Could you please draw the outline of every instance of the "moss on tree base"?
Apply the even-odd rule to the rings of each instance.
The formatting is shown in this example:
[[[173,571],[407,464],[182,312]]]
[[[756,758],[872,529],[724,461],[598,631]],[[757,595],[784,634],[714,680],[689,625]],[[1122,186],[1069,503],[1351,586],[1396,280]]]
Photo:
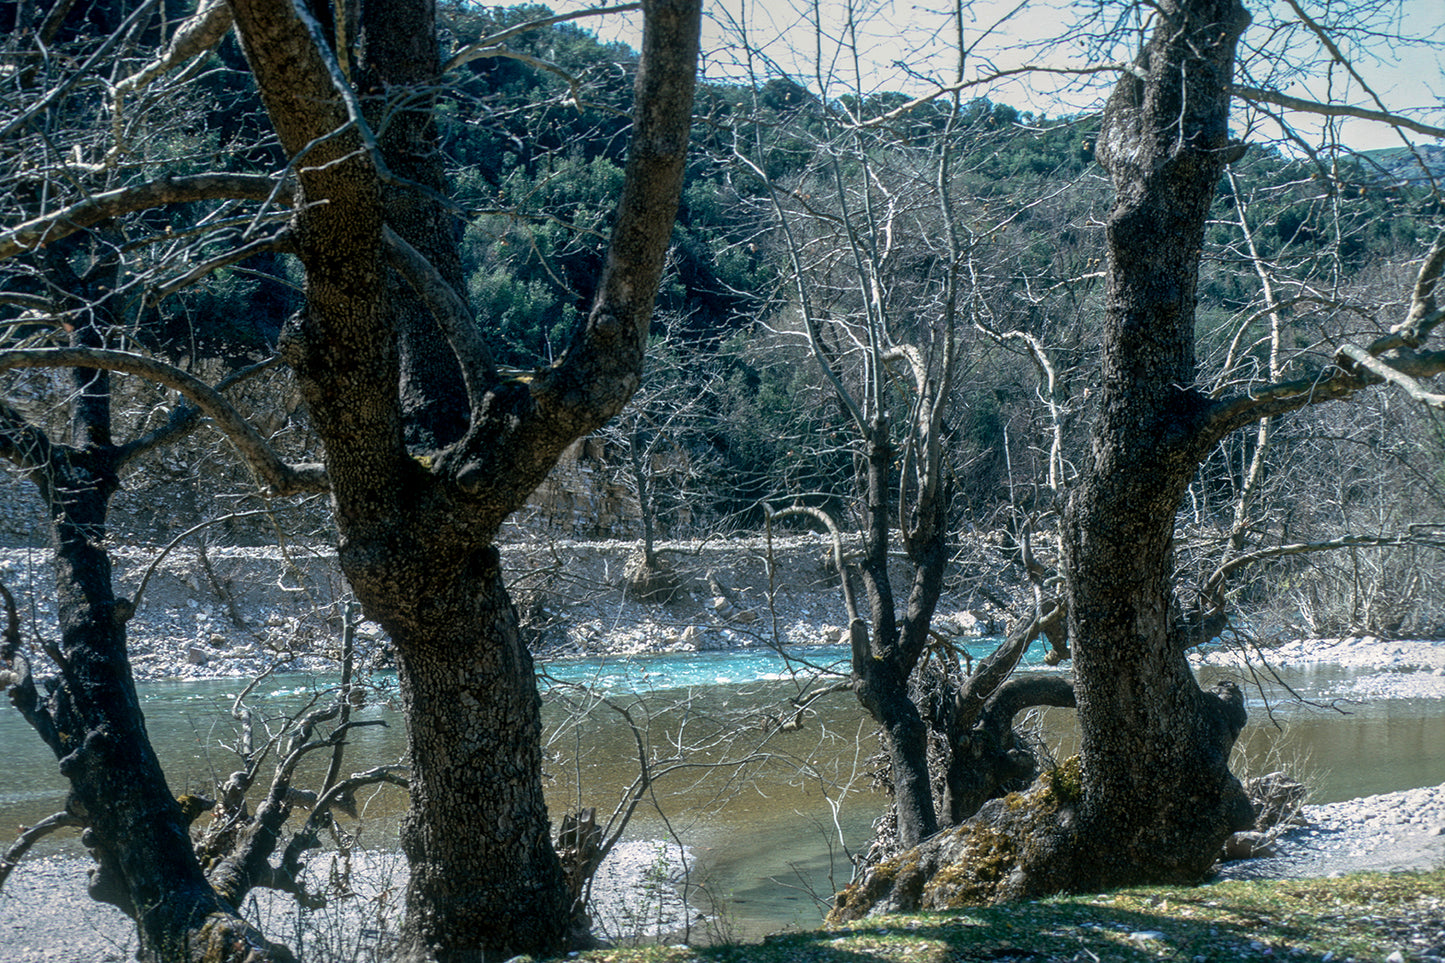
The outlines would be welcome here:
[[[967,822],[934,835],[916,847],[874,866],[837,895],[828,922],[837,924],[883,913],[949,909],[992,904],[1029,895],[1037,888],[1029,868],[1046,864],[1061,837],[1070,832],[1081,783],[1079,759],[1075,756],[1057,768],[1045,772],[1027,791],[992,800]]]

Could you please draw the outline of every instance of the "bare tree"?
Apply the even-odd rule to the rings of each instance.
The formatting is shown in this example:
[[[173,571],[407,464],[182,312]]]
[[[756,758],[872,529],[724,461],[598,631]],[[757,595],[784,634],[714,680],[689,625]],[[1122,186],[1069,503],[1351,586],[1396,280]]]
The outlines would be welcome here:
[[[1427,350],[1425,340],[1442,317],[1433,295],[1445,256],[1445,234],[1438,238],[1419,269],[1405,319],[1366,345],[1344,342],[1330,363],[1266,385],[1212,397],[1199,387],[1195,337],[1197,284],[1207,218],[1224,168],[1244,155],[1245,146],[1230,137],[1228,121],[1237,43],[1250,18],[1235,0],[1180,0],[1155,7],[1148,43],[1120,78],[1105,109],[1097,156],[1114,181],[1115,200],[1106,225],[1108,286],[1103,339],[1103,375],[1089,453],[1064,515],[1063,555],[1069,637],[1082,738],[1079,770],[1041,782],[1019,805],[987,807],[965,833],[939,843],[1012,864],[1013,872],[974,877],[975,897],[995,898],[1150,881],[1190,882],[1204,878],[1227,835],[1252,823],[1252,807],[1228,766],[1229,751],[1245,720],[1242,692],[1228,683],[1206,693],[1196,682],[1184,655],[1190,640],[1175,597],[1175,517],[1190,481],[1209,452],[1232,431],[1312,404],[1347,397],[1372,384],[1394,381],[1418,398],[1431,394],[1421,381],[1445,369],[1445,352]],[[839,915],[850,915],[877,896],[877,874],[841,897]]]
[[[770,510],[769,521],[805,516],[831,530],[850,623],[852,686],[860,702],[882,729],[897,833],[874,852],[908,847],[972,815],[985,800],[1027,783],[1034,773],[1032,756],[1013,738],[1014,715],[1033,704],[1072,705],[1068,684],[1059,680],[1006,685],[1030,643],[1047,628],[1061,625],[1062,610],[1054,599],[1031,599],[1017,625],[993,656],[966,670],[932,624],[948,565],[956,475],[949,453],[962,411],[957,383],[976,361],[979,334],[1007,341],[990,327],[997,318],[985,305],[1001,261],[984,202],[961,196],[959,170],[966,162],[965,143],[987,143],[994,116],[989,106],[965,105],[959,92],[913,117],[874,123],[896,100],[866,92],[860,79],[838,96],[799,96],[792,110],[772,120],[811,144],[807,162],[788,171],[783,138],[762,132],[778,107],[756,105],[751,140],[736,139],[735,160],[763,186],[787,286],[774,328],[802,341],[848,424],[862,537],[855,556],[834,514],[794,494],[794,505]],[[842,61],[858,57],[857,24],[848,20],[839,50]],[[900,546],[909,563],[908,585],[896,587],[890,560]],[[1061,486],[1061,452],[1048,442],[1052,484]],[[1035,358],[1051,371],[1051,361],[1036,339],[1011,331],[1040,350]]]

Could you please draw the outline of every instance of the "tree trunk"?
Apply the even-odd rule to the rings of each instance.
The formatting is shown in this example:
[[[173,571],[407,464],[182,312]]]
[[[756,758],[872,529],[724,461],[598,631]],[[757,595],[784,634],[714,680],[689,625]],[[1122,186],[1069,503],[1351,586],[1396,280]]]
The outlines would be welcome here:
[[[925,598],[912,598],[910,610],[901,629],[894,609],[895,603],[888,571],[888,552],[891,528],[890,501],[890,470],[893,455],[888,419],[876,417],[866,430],[867,462],[864,489],[867,508],[862,576],[869,600],[873,630],[871,643],[861,622],[850,629],[853,635],[852,670],[856,697],[883,730],[889,760],[900,847],[909,848],[938,831],[927,752],[928,729],[909,691],[909,677],[918,661],[941,583],[942,537],[937,548],[937,571],[919,569],[915,583],[923,586]]]
[[[559,861],[552,847],[541,781],[540,706],[531,657],[521,640],[516,613],[502,582],[495,549],[485,548],[466,563],[459,560],[449,584],[426,583],[427,608],[411,626],[390,625],[397,647],[411,768],[411,808],[402,831],[402,844],[413,872],[407,890],[401,959],[502,959],[518,951],[546,952],[565,945],[571,909]]]
[[[440,84],[440,44],[436,42],[436,8],[433,0],[389,0],[360,4],[358,86],[389,169],[401,182],[381,185],[387,224],[431,263],[441,278],[456,291],[466,291],[461,259],[461,232],[456,217],[437,200],[448,190],[433,112]],[[467,428],[467,403],[460,366],[429,310],[394,269],[385,274],[385,297],[397,327],[403,423],[409,445],[432,451],[458,440]]]
[[[522,378],[501,379],[471,318],[452,315],[446,333],[469,406],[461,438],[445,419],[419,433],[411,423],[445,394],[427,383],[451,369],[424,361],[418,342],[440,340],[437,323],[421,324],[408,290],[388,281],[382,252],[396,253],[388,229],[411,247],[418,276],[441,295],[425,304],[437,319],[466,301],[444,252],[417,250],[442,236],[440,211],[407,204],[349,118],[320,48],[289,0],[232,0],[239,32],[274,126],[289,157],[306,156],[297,173],[306,205],[296,212],[297,248],[306,269],[306,308],[288,323],[281,350],[297,375],[324,451],[335,504],[339,560],[366,614],[386,628],[397,648],[413,772],[403,845],[411,864],[400,958],[411,961],[462,961],[553,954],[565,949],[571,909],[542,794],[538,692],[492,542],[506,517],[522,505],[570,443],[620,411],[637,387],[656,292],[679,198],[688,138],[700,11],[694,0],[648,0],[627,171],[606,263],[591,314],[557,364]],[[395,31],[396,37],[366,39],[381,80],[423,81],[403,74],[411,44],[425,57],[436,44],[433,0],[380,3],[368,29]],[[410,136],[381,145],[431,154],[437,145],[424,117],[411,116]],[[432,458],[413,458],[406,442],[447,445]]]
[[[286,949],[272,945],[218,897],[204,875],[189,838],[189,824],[171,791],[149,740],[128,659],[126,629],[133,603],[116,597],[106,543],[108,506],[119,485],[123,449],[113,443],[110,377],[105,370],[72,368],[69,408],[72,445],[54,445],[45,434],[0,403],[0,456],[12,460],[36,485],[47,512],[60,636],[58,647],[47,650],[59,667],[58,684],[41,696],[27,670],[10,698],[55,754],[71,788],[66,808],[85,823],[82,839],[97,863],[90,873],[90,895],[120,908],[137,922],[139,959],[148,961],[213,960],[235,963],[293,959]],[[115,262],[104,257],[82,276],[72,267],[82,234],[54,243],[45,254],[45,269],[56,290],[91,307],[88,321],[71,329],[72,348],[102,347],[110,321],[104,285],[114,284]],[[73,305],[61,303],[57,316]]]
[[[1231,747],[1245,720],[1239,691],[1203,693],[1190,673],[1174,593],[1173,527],[1178,505],[1211,440],[1200,428],[1207,401],[1195,388],[1194,314],[1198,268],[1207,214],[1224,166],[1243,151],[1228,139],[1229,88],[1236,42],[1250,18],[1237,0],[1173,0],[1159,6],[1159,20],[1135,74],[1124,74],[1107,106],[1097,154],[1116,185],[1116,200],[1107,224],[1108,288],[1100,410],[1092,435],[1093,456],[1068,506],[1064,543],[1069,622],[1082,741],[1083,789],[1076,840],[1088,853],[1075,852],[1073,888],[1150,881],[1189,882],[1203,879],[1228,834],[1251,824],[1251,807],[1227,766]]]
[[[186,821],[151,747],[127,659],[123,609],[112,590],[110,559],[104,549],[106,504],[117,485],[109,451],[61,455],[48,488],[61,638],[62,683],[44,704],[53,726],[50,742],[72,787],[68,807],[89,823],[82,837],[98,864],[91,872],[90,893],[95,899],[113,904],[137,920],[140,959],[159,961],[214,959],[236,963],[291,959],[291,953],[271,944],[218,898],[204,875],[192,847]]]

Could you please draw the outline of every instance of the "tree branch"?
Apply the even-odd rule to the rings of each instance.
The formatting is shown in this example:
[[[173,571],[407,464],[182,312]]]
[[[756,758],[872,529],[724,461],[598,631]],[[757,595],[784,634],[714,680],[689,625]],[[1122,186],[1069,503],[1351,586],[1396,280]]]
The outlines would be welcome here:
[[[219,44],[231,27],[233,20],[227,0],[203,0],[196,12],[177,28],[165,50],[150,63],[117,83],[112,90],[111,116],[112,144],[95,170],[112,169],[123,153],[125,118],[124,105],[126,97],[150,84],[178,66],[209,51]]]
[[[224,0],[204,0],[194,14],[177,28],[166,49],[153,61],[116,84],[114,92],[118,108],[122,97],[142,88],[180,64],[210,50],[220,42],[229,30],[233,22],[230,7]]]
[[[26,853],[40,839],[62,828],[77,828],[85,826],[85,822],[79,817],[64,811],[50,815],[32,827],[21,827],[21,832],[16,841],[0,859],[0,890]]]
[[[261,253],[272,252],[295,253],[294,238],[289,229],[284,229],[272,236],[256,239],[192,267],[179,277],[160,285],[153,293],[154,299],[159,300],[187,287],[207,275]]]
[[[1230,87],[1231,95],[1247,101],[1267,103],[1293,110],[1334,117],[1348,117],[1384,123],[1430,137],[1445,137],[1445,128],[1428,125],[1394,113],[1337,103],[1326,104],[1295,97],[1266,89],[1235,84]]]
[[[1429,392],[1417,379],[1402,370],[1379,359],[1353,344],[1346,344],[1339,349],[1339,354],[1350,360],[1381,380],[1394,384],[1404,390],[1414,400],[1433,407],[1445,409],[1445,394]]]
[[[391,228],[383,227],[382,236],[388,263],[404,277],[426,304],[439,324],[458,361],[473,418],[481,411],[486,389],[498,382],[498,374],[493,357],[477,326],[469,305],[446,281],[431,262]]]
[[[144,377],[180,392],[213,421],[232,443],[271,496],[328,490],[325,468],[314,464],[292,465],[285,464],[250,423],[216,390],[188,373],[159,361],[122,351],[84,348],[49,348],[0,352],[0,369],[75,367],[105,369]]]
[[[1061,624],[1066,614],[1065,606],[1060,601],[1053,601],[1041,613],[1019,621],[1006,638],[977,668],[955,694],[955,716],[961,729],[971,728],[984,710],[987,703],[1009,677],[1034,639],[1051,628]]]
[[[38,248],[102,221],[125,214],[165,205],[220,199],[251,200],[265,202],[274,197],[285,204],[291,200],[291,190],[279,186],[274,178],[263,175],[247,175],[214,172],[187,176],[166,176],[156,180],[95,195],[55,212],[37,217],[5,233],[0,235],[0,260]]]
[[[287,844],[277,870],[281,878],[293,881],[300,868],[300,858],[308,850],[316,846],[324,823],[331,818],[331,810],[339,808],[355,816],[354,796],[357,791],[369,785],[390,784],[409,791],[410,785],[406,775],[407,767],[391,765],[374,768],[365,772],[352,774],[349,778],[336,782],[317,799],[306,821]]]
[[[637,2],[615,6],[594,8],[530,20],[486,37],[459,50],[450,58],[442,69],[443,74],[472,60],[493,55],[499,45],[520,34],[565,22],[587,17],[643,10],[643,3]]]
[[[123,468],[133,461],[145,456],[155,449],[179,439],[195,429],[200,424],[201,410],[189,402],[184,402],[173,408],[166,423],[120,446],[117,453],[117,467]],[[273,356],[230,374],[215,386],[216,392],[222,392],[280,364],[280,358]]]
[[[833,563],[842,583],[845,606],[851,624],[861,621],[856,599],[852,589],[844,554],[843,534],[837,522],[829,512],[813,506],[797,505],[775,510],[764,502],[763,509],[769,533],[774,522],[789,517],[802,516],[812,518],[820,523],[830,533]]]
[[[139,5],[130,14],[87,59],[84,63],[64,80],[49,91],[39,100],[0,129],[0,141],[6,139],[15,131],[46,112],[53,105],[58,102],[98,64],[106,62],[115,46],[131,35],[132,28],[150,14],[158,0],[147,0]],[[68,8],[69,4],[57,3],[56,8]]]
[[[543,480],[567,443],[603,424],[626,404],[638,386],[656,295],[677,210],[685,168],[694,92],[701,13],[696,0],[648,0],[641,58],[634,87],[633,129],[621,197],[593,307],[557,364],[527,381],[508,381],[489,391],[466,439],[443,464],[460,491],[509,514]]]
[[[1445,351],[1425,351],[1417,350],[1445,318],[1445,309],[1436,308],[1435,289],[1445,265],[1445,230],[1437,236],[1419,269],[1411,294],[1411,307],[1405,320],[1363,349],[1348,343],[1340,348],[1333,368],[1324,368],[1305,378],[1276,383],[1242,396],[1221,398],[1204,411],[1202,430],[1211,444],[1235,429],[1260,418],[1281,414],[1312,404],[1344,398],[1364,388],[1388,381],[1404,387],[1413,397],[1438,407],[1435,396],[1417,382],[1445,372]]]

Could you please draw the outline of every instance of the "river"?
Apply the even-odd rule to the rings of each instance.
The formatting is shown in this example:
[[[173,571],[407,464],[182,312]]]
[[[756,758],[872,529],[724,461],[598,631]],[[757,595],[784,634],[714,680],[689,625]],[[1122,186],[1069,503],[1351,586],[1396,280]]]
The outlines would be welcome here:
[[[679,838],[690,849],[693,904],[710,909],[735,933],[752,934],[817,921],[822,898],[849,880],[848,849],[863,846],[885,799],[869,785],[868,768],[876,743],[851,693],[838,691],[812,702],[799,728],[775,725],[794,718],[789,698],[828,682],[819,670],[842,670],[843,649],[805,649],[807,665],[787,663],[766,649],[644,657],[555,661],[544,667],[548,801],[554,815],[592,805],[604,819],[638,771],[638,740],[661,777],[636,816],[628,835],[644,839]],[[1239,745],[1236,772],[1262,772],[1283,767],[1304,775],[1316,804],[1445,782],[1445,704],[1428,689],[1373,686],[1374,680],[1400,670],[1313,665],[1285,669],[1263,689],[1250,689],[1251,723]],[[150,733],[176,792],[207,793],[237,765],[226,745],[237,737],[230,706],[244,681],[144,682],[140,688]],[[63,807],[65,786],[48,751],[9,705],[0,710],[0,826],[27,825]],[[393,677],[378,676],[357,718],[386,721],[388,726],[356,730],[349,749],[347,772],[401,759],[404,744]],[[258,722],[277,719],[325,688],[328,680],[290,674],[269,678],[249,701]],[[364,797],[360,821],[349,825],[370,848],[393,848],[403,794],[386,788]],[[1052,710],[1039,719],[1041,734],[1059,752],[1068,753],[1076,739],[1069,713]],[[39,852],[79,852],[79,842],[73,836],[44,842]],[[1284,683],[1304,697],[1333,707],[1287,704]],[[1204,668],[1206,681],[1226,670]],[[1272,724],[1265,700],[1275,704]]]

